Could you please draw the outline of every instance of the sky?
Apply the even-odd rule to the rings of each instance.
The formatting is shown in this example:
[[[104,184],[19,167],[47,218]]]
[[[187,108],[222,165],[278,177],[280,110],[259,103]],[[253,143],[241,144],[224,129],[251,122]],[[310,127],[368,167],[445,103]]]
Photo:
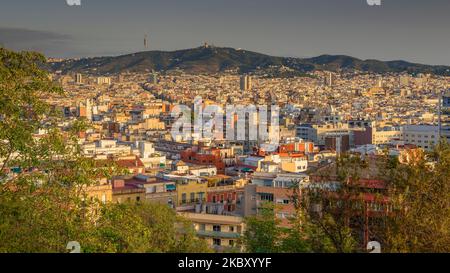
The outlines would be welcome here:
[[[311,57],[323,54],[345,54],[363,59],[402,60],[430,64],[450,65],[450,0],[381,0],[381,6],[369,6],[366,0],[120,0],[81,0],[81,6],[68,6],[65,0],[2,0],[0,7],[0,45],[16,50],[33,50],[42,52],[50,57],[85,57],[118,55],[147,50],[161,50],[168,51],[196,47],[205,42],[218,46],[240,48],[276,56]],[[149,37],[149,49],[144,48],[144,35]]]

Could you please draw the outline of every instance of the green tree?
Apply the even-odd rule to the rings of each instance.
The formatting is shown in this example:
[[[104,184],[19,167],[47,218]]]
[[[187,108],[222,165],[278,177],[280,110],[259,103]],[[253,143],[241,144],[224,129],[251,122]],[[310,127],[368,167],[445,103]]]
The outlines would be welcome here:
[[[318,232],[319,230],[308,218],[308,211],[303,209],[302,205],[304,205],[302,192],[303,190],[300,181],[293,181],[291,189],[290,199],[294,206],[295,212],[293,216],[289,218],[290,226],[283,229],[281,252],[286,253],[300,253],[321,252],[325,252],[323,247],[319,249],[319,245],[324,245],[324,237],[319,236]]]
[[[358,244],[357,235],[352,227],[362,227],[361,219],[357,217],[352,217],[356,214],[363,214],[363,208],[362,201],[359,197],[359,192],[355,191],[354,182],[358,183],[362,172],[368,168],[367,163],[358,156],[345,154],[338,157],[335,164],[330,165],[316,175],[322,178],[322,181],[314,182],[301,196],[300,200],[293,200],[296,205],[297,215],[303,216],[300,221],[307,233],[307,237],[311,247],[314,252],[332,252],[345,253],[358,251]]]
[[[101,216],[95,224],[95,229],[88,230],[88,236],[81,234],[76,237],[76,241],[80,242],[84,252],[137,253],[201,253],[210,251],[205,241],[197,238],[192,225],[184,219],[176,215],[173,210],[166,206],[158,204],[146,203],[126,203],[124,204],[107,204],[101,208]]]
[[[431,153],[417,152],[411,151],[408,155],[407,162],[392,164],[390,160],[386,160],[387,164],[384,170],[386,175],[390,182],[390,190],[389,195],[394,209],[392,214],[387,219],[386,229],[382,230],[383,248],[388,252],[414,253],[439,252],[450,253],[450,145],[443,141]]]
[[[275,216],[276,207],[272,204],[265,204],[260,208],[260,212],[258,215],[245,218],[246,228],[243,240],[244,245],[247,251],[251,253],[276,253],[280,251],[282,230],[279,225],[280,224],[279,220]]]

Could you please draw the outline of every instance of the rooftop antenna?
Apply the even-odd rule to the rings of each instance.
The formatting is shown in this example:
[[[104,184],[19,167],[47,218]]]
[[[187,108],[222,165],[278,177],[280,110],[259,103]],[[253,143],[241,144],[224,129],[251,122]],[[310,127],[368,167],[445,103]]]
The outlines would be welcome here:
[[[148,35],[145,35],[144,40],[144,45],[145,49],[148,49]]]

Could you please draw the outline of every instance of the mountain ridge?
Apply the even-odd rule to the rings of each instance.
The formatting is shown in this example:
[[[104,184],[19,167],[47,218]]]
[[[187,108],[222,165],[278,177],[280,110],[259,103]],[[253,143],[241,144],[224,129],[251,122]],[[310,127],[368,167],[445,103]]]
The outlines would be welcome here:
[[[450,76],[450,66],[418,64],[402,60],[384,61],[370,59],[364,60],[345,55],[332,55],[326,54],[309,58],[277,57],[246,50],[223,47],[216,47],[204,46],[195,48],[172,51],[145,51],[112,57],[101,57],[87,58],[50,63],[49,69],[55,71],[61,71],[65,73],[114,74],[126,72],[138,72],[183,70],[188,73],[197,74],[214,74],[230,70],[234,70],[242,74],[257,71],[263,71],[275,67],[283,67],[298,73],[306,73],[316,70],[339,71],[356,70],[375,73],[404,72],[412,74],[419,73]]]

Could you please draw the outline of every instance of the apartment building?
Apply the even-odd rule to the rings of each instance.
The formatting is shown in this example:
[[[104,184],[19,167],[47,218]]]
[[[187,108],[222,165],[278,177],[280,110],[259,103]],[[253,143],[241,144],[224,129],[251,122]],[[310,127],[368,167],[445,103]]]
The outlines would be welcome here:
[[[159,179],[176,183],[177,197],[177,206],[191,206],[197,204],[206,202],[206,194],[208,187],[208,182],[204,179],[193,175],[185,174],[179,174],[173,173],[161,172],[156,175]]]
[[[308,160],[306,155],[302,153],[294,152],[293,153],[287,152],[279,153],[268,155],[263,158],[258,158],[257,164],[258,168],[255,170],[262,172],[266,172],[270,173],[275,172],[280,172],[280,171],[292,173],[299,173],[306,172],[308,168]]]
[[[113,196],[112,201],[117,203],[130,202],[149,202],[167,205],[174,208],[177,202],[176,183],[169,181],[156,178],[156,177],[139,174],[140,175],[130,176],[116,177],[112,179]]]
[[[394,127],[390,126],[388,127],[378,128],[374,128],[373,132],[372,133],[372,143],[370,144],[379,145],[390,144],[395,140],[401,140],[403,137],[401,129],[398,127]]]
[[[434,125],[407,125],[402,127],[403,141],[407,144],[411,144],[421,148],[428,151],[432,150],[434,146],[439,143],[439,127]]]
[[[236,214],[241,212],[241,203],[244,197],[244,188],[247,184],[249,180],[243,179],[237,179],[229,177],[223,178],[218,182],[216,179],[209,181],[209,186],[207,190],[207,205],[213,205],[212,210],[219,214]],[[211,211],[206,211],[209,213]]]
[[[82,146],[82,150],[84,155],[86,156],[107,155],[127,155],[131,154],[131,147],[126,145],[122,145],[118,144],[117,140],[111,140],[103,139],[92,143],[87,143]]]
[[[245,185],[243,212],[245,216],[257,215],[262,206],[266,203],[272,203],[277,207],[276,214],[277,218],[281,220],[281,224],[285,226],[289,226],[289,217],[293,216],[295,209],[294,205],[292,202],[292,197],[295,193],[292,186],[298,186],[299,188],[298,194],[309,182],[309,176],[302,174],[267,173],[258,172],[253,174],[251,178],[251,184]]]
[[[214,165],[217,169],[218,173],[224,174],[225,168],[225,164],[222,158],[221,150],[217,148],[213,148],[193,147],[192,149],[188,149],[182,152],[181,153],[181,159],[185,162],[200,165]]]
[[[342,133],[344,134],[349,132],[349,128],[347,124],[337,123],[327,123],[325,124],[306,124],[300,125],[296,127],[296,136],[306,141],[310,141],[319,146],[324,146],[326,141],[327,133]]]
[[[198,236],[206,240],[206,242],[218,252],[229,252],[242,251],[243,249],[240,241],[244,234],[245,228],[244,218],[237,216],[229,216],[213,214],[195,213],[179,213],[193,223]]]

